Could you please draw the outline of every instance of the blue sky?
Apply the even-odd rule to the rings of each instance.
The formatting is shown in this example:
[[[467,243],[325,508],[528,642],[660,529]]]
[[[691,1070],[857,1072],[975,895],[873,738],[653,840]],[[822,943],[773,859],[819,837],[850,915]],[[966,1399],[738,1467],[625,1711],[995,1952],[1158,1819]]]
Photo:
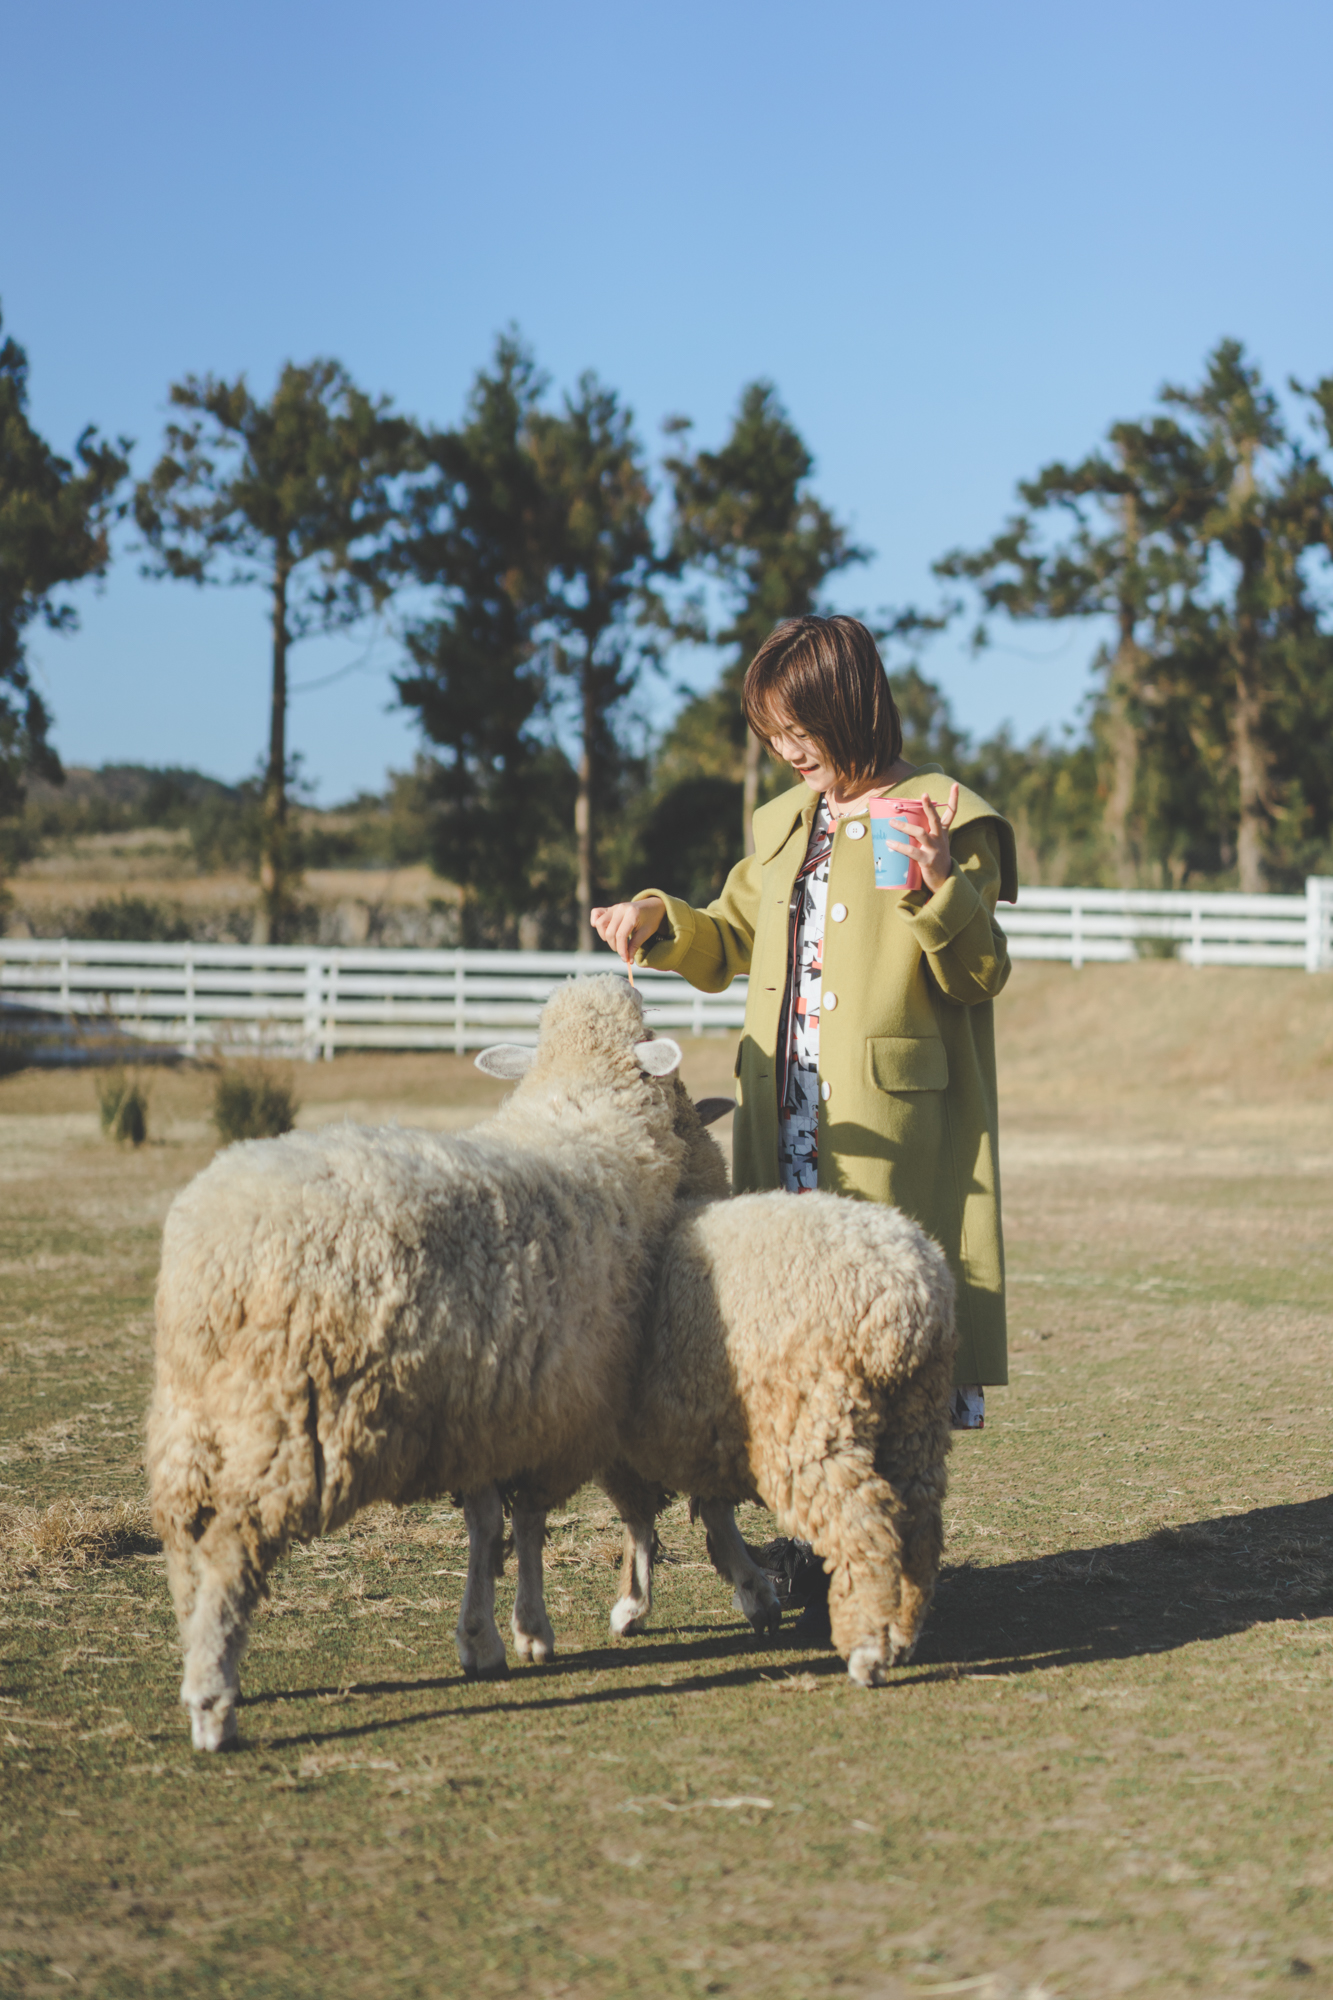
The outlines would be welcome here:
[[[7,328],[30,352],[34,420],[65,451],[85,421],[136,438],[135,469],[146,472],[161,434],[167,383],[187,372],[245,373],[266,394],[283,359],[336,355],[362,384],[424,420],[452,421],[499,327],[517,322],[558,385],[591,366],[626,396],[654,453],[666,414],[688,413],[700,442],[719,442],[743,382],[771,377],[817,458],[817,489],[878,557],[838,585],[847,609],[932,601],[931,559],[994,532],[1022,475],[1091,447],[1114,417],[1141,414],[1164,380],[1193,379],[1219,336],[1240,336],[1275,382],[1333,371],[1333,259],[1331,255],[1333,9],[1295,1],[1165,0],[1109,6],[958,0],[921,4],[561,4],[229,4],[221,8],[5,0],[0,78],[0,299]],[[185,762],[231,778],[252,768],[265,742],[267,659],[263,598],[140,580],[129,539],[102,595],[81,591],[82,630],[72,638],[36,633],[32,651],[67,761]],[[292,659],[298,685],[366,657],[352,673],[293,699],[292,740],[327,803],[409,761],[416,741],[408,716],[386,712],[394,642],[310,641]],[[927,656],[966,727],[1032,730],[1077,718],[1093,637],[1030,629],[974,661],[958,635]],[[674,677],[707,678],[707,661],[681,657]]]

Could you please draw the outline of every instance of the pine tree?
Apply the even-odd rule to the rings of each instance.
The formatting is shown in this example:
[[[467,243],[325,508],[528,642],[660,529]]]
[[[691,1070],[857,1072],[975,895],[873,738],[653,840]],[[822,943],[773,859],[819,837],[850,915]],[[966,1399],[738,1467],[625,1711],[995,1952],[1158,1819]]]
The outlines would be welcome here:
[[[611,803],[620,751],[614,715],[633,691],[646,664],[656,657],[659,642],[654,627],[654,581],[659,569],[650,522],[653,491],[630,411],[589,372],[559,413],[536,412],[531,420],[532,446],[544,501],[549,569],[542,642],[550,689],[555,694],[563,683],[572,690],[579,744],[575,809],[577,949],[592,952],[596,941],[589,914],[599,897],[596,856],[603,808]]]
[[[426,737],[445,752],[435,787],[431,859],[464,892],[465,928],[508,934],[522,915],[563,907],[571,892],[561,834],[573,808],[574,775],[548,730],[551,701],[538,633],[548,605],[549,511],[532,445],[531,426],[546,384],[530,353],[513,334],[498,339],[491,368],[477,373],[461,426],[423,439],[424,476],[416,482],[402,548],[408,570],[435,595],[434,615],[408,623],[404,635],[413,670],[395,678],[400,700],[417,712]]]
[[[745,723],[740,689],[749,660],[780,620],[817,610],[826,578],[849,565],[867,560],[869,552],[851,543],[847,531],[808,489],[814,461],[769,382],[757,381],[744,388],[730,434],[720,451],[679,451],[665,461],[675,497],[671,560],[676,569],[696,570],[720,586],[726,609],[721,622],[710,622],[698,597],[676,625],[677,635],[733,649],[716,692],[699,700],[705,732],[732,746],[742,777],[742,837],[745,853],[753,852],[752,820],[759,793],[761,744]],[[691,426],[679,418],[669,428],[682,438]]]
[[[32,681],[26,654],[26,629],[38,618],[54,631],[75,630],[78,616],[60,586],[105,574],[110,558],[109,530],[119,511],[118,492],[128,470],[129,440],[121,439],[117,447],[99,440],[94,427],[86,427],[75,444],[72,461],[56,455],[28,418],[28,361],[24,350],[10,337],[0,343],[0,823],[11,821],[22,805],[28,775],[59,783],[63,774],[49,736],[51,718]]]
[[[304,635],[346,628],[387,595],[386,541],[396,518],[395,480],[412,464],[416,431],[408,420],[391,415],[387,399],[371,400],[333,360],[316,360],[303,367],[287,363],[267,404],[256,401],[242,376],[231,383],[206,375],[171,385],[169,401],[188,416],[167,426],[166,448],[149,478],[135,489],[135,517],[157,561],[148,573],[202,583],[266,587],[271,605],[271,676],[269,742],[264,791],[264,830],[255,942],[280,942],[290,931],[298,870],[287,807],[290,772],[286,738],[288,648]]]
[[[1139,790],[1145,696],[1157,628],[1173,596],[1192,575],[1189,527],[1198,519],[1199,503],[1182,505],[1181,495],[1198,477],[1188,439],[1168,420],[1116,424],[1108,431],[1108,447],[1071,467],[1055,461],[1017,489],[1023,506],[990,544],[972,555],[956,550],[933,566],[940,576],[976,582],[986,612],[1001,610],[1014,620],[1107,617],[1114,621],[1115,642],[1097,656],[1103,677],[1103,718],[1111,765],[1104,814],[1116,878],[1127,887],[1138,879],[1145,856],[1132,824]],[[974,638],[983,645],[989,633],[983,624]]]

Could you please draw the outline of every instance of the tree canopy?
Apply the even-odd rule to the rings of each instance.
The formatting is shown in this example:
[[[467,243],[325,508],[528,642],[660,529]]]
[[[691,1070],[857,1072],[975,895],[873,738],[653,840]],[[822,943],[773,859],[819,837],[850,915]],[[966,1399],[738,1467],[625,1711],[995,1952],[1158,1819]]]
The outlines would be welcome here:
[[[679,449],[664,461],[675,503],[671,555],[675,568],[701,574],[721,587],[722,616],[710,621],[700,592],[676,627],[680,635],[731,650],[713,695],[704,699],[708,714],[685,722],[702,721],[736,749],[742,785],[740,834],[746,853],[753,849],[751,822],[758,799],[761,746],[746,725],[740,691],[747,664],[778,621],[817,610],[826,578],[869,557],[808,487],[815,462],[770,383],[759,380],[743,389],[729,436],[718,451]],[[691,425],[677,418],[669,428],[684,441]]]
[[[28,416],[28,361],[24,350],[10,337],[0,343],[0,821],[8,819],[22,806],[25,776],[32,774],[59,781],[61,767],[49,739],[51,716],[33,684],[26,651],[28,628],[39,619],[51,630],[68,632],[77,626],[77,613],[61,587],[105,574],[110,558],[109,532],[118,512],[118,492],[128,470],[128,440],[110,445],[89,425],[75,443],[72,460],[58,456],[34,428]]]
[[[266,586],[271,604],[271,698],[257,942],[280,942],[290,926],[297,862],[288,828],[287,656],[290,643],[312,632],[345,628],[388,594],[392,581],[387,549],[400,514],[395,482],[415,462],[417,433],[411,422],[359,389],[336,361],[285,365],[267,403],[255,399],[242,375],[234,381],[190,376],[170,388],[170,404],[189,415],[166,426],[166,449],[135,493],[135,517],[156,560],[150,572],[196,583]]]
[[[1245,891],[1298,880],[1333,832],[1326,756],[1311,760],[1311,744],[1324,742],[1333,694],[1333,646],[1313,560],[1333,550],[1333,487],[1318,454],[1293,439],[1274,395],[1236,341],[1221,342],[1196,388],[1166,386],[1159,415],[1110,426],[1106,447],[1072,467],[1052,463],[1018,488],[1022,506],[994,541],[972,554],[956,550],[936,566],[940,575],[976,584],[984,611],[1016,619],[1103,618],[1114,634],[1097,655],[1100,685],[1093,726],[1102,814],[1114,874],[1125,884],[1174,872],[1215,876],[1232,871]],[[1308,394],[1328,444],[1330,396],[1322,383]]]

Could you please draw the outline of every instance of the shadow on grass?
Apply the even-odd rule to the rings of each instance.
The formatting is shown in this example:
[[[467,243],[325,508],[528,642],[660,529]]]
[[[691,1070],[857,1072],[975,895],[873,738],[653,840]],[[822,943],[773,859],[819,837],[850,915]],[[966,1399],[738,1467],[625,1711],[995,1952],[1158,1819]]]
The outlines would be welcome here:
[[[936,1678],[929,1669],[965,1670],[983,1663],[992,1671],[1023,1672],[1156,1654],[1233,1635],[1270,1621],[1333,1618],[1333,1496],[1160,1529],[1146,1538],[984,1568],[965,1565],[943,1572],[912,1678]]]
[[[985,1568],[965,1564],[942,1572],[932,1616],[912,1667],[894,1677],[898,1686],[952,1680],[978,1673],[1017,1674],[1156,1654],[1222,1638],[1274,1620],[1333,1618],[1333,1498],[1323,1498],[1164,1529],[1144,1538]],[[823,1677],[842,1674],[842,1661],[788,1633],[758,1644],[745,1632],[732,1628],[705,1637],[625,1643],[561,1656],[543,1668],[517,1670],[512,1698],[475,1699],[456,1706],[417,1707],[328,1729],[302,1730],[250,1746],[270,1752],[371,1737],[430,1722],[567,1709],[753,1686],[794,1670]],[[484,1691],[456,1674],[270,1692],[246,1697],[244,1709],[320,1699],[413,1698],[450,1691]],[[540,1694],[554,1682],[602,1673],[621,1675],[616,1684]],[[696,1672],[665,1683],[651,1679],[652,1671],[715,1661],[736,1662],[716,1672]]]

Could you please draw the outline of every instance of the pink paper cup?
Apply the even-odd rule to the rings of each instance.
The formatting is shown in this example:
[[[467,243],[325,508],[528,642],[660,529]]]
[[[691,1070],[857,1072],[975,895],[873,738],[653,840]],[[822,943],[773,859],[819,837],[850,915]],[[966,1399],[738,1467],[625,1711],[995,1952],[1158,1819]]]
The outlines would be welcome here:
[[[922,882],[919,864],[888,843],[913,839],[927,827],[925,807],[917,800],[872,799],[869,807],[873,849],[875,884],[877,888],[910,891],[920,889]]]

